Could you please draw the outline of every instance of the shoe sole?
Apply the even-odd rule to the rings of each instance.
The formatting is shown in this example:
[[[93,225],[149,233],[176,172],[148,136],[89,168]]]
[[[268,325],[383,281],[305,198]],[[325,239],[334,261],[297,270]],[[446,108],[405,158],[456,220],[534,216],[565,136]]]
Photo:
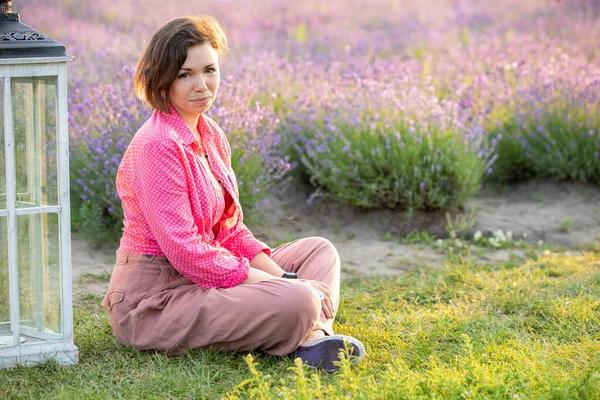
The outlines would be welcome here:
[[[311,342],[308,346],[299,346],[294,354],[293,358],[299,357],[310,366],[322,369],[328,372],[334,372],[340,368],[334,363],[339,360],[339,350],[345,350],[345,342],[352,344],[351,363],[358,364],[365,356],[365,349],[362,343],[353,337],[341,335],[336,335],[332,336],[326,336]]]

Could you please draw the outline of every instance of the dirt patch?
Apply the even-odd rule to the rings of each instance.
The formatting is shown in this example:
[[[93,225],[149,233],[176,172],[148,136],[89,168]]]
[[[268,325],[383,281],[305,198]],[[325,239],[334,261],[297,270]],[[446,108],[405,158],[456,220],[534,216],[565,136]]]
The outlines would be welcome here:
[[[447,237],[446,224],[446,212],[410,213],[391,210],[362,211],[336,204],[321,198],[308,202],[312,188],[295,187],[270,199],[269,211],[261,217],[264,221],[261,225],[251,227],[256,236],[273,246],[302,237],[319,236],[327,238],[338,248],[342,261],[344,278],[366,275],[395,275],[419,266],[443,266],[446,255],[433,246],[400,243],[397,239],[415,231],[426,231],[437,237]],[[513,186],[508,190],[484,189],[479,196],[468,203],[464,210],[453,215],[472,215],[474,224],[469,230],[469,235],[478,230],[484,233],[500,230],[512,232],[514,238],[520,239],[524,237],[533,244],[542,239],[547,244],[572,246],[595,241],[600,235],[600,189],[594,186],[551,182],[529,182]],[[110,273],[115,260],[115,249],[91,249],[83,239],[73,239],[73,268],[76,293],[104,293],[109,284],[102,282],[86,282],[78,278],[86,273],[97,274]],[[522,250],[489,251],[473,256],[475,262],[496,262],[525,257]]]
[[[525,233],[529,241],[536,241],[541,240],[549,244],[572,246],[593,242],[600,237],[600,188],[594,186],[569,183],[543,182],[529,182],[512,186],[507,190],[484,189],[479,196],[470,202],[469,206],[478,208],[476,228],[483,232],[501,229],[505,231],[511,230],[515,237],[522,238]]]
[[[448,238],[446,212],[419,212],[413,213],[388,210],[360,211],[354,208],[340,205],[322,198],[309,201],[311,188],[303,187],[295,187],[287,190],[284,194],[270,199],[269,213],[263,217],[265,223],[252,229],[256,236],[273,246],[302,237],[313,236],[321,236],[330,240],[338,249],[342,262],[342,277],[347,278],[368,275],[396,275],[420,266],[440,267],[445,264],[446,254],[435,246],[420,243],[410,244],[401,243],[399,239],[408,235],[412,232],[426,232],[438,238]],[[508,261],[513,258],[524,258],[524,252],[519,249],[511,250],[489,251],[472,256],[475,262],[499,262]],[[463,210],[452,215],[468,215],[473,207],[469,205]],[[470,230],[480,229],[492,231],[500,228],[487,229],[474,226]]]
[[[73,287],[73,294],[76,299],[84,294],[105,294],[108,288],[108,283],[92,279],[86,278],[86,275],[103,275],[110,274],[116,259],[115,249],[105,248],[94,248],[90,247],[87,241],[74,235],[72,239],[72,269],[74,286]]]

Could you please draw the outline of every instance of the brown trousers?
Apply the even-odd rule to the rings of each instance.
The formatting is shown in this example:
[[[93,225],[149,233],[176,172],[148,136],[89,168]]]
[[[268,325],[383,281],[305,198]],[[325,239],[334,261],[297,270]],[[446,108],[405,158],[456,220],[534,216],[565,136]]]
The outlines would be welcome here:
[[[175,354],[191,349],[211,347],[231,351],[246,351],[259,349],[274,355],[285,355],[291,353],[314,329],[321,329],[328,335],[333,335],[332,320],[324,316],[317,291],[305,280],[316,280],[327,284],[331,290],[335,312],[339,304],[340,262],[337,251],[328,240],[317,237],[310,237],[281,245],[273,251],[271,258],[286,271],[298,273],[299,280],[275,279],[247,284],[241,284],[232,288],[202,288],[183,276],[163,257],[127,254],[117,251],[117,261],[112,274],[108,292],[101,305],[108,310],[110,323],[116,337],[121,343],[143,350],[155,349]]]

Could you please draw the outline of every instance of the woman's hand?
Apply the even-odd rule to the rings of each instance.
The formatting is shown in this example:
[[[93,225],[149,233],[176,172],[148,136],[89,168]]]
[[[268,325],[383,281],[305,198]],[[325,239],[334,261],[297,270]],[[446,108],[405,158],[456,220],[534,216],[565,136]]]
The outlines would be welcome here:
[[[310,283],[317,291],[322,298],[321,301],[322,306],[322,310],[326,318],[330,319],[334,317],[334,312],[333,303],[331,298],[332,296],[330,288],[324,283],[314,280],[307,280],[306,282]]]

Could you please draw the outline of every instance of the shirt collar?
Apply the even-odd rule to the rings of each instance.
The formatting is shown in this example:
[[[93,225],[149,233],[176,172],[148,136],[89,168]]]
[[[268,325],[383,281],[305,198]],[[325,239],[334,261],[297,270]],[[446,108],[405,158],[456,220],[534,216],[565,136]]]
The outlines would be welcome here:
[[[161,112],[160,115],[170,126],[172,126],[185,145],[190,145],[197,141],[191,130],[172,104],[170,104],[170,114]],[[201,138],[211,140],[212,138],[212,131],[208,125],[203,114],[201,114],[198,120],[198,128]]]

